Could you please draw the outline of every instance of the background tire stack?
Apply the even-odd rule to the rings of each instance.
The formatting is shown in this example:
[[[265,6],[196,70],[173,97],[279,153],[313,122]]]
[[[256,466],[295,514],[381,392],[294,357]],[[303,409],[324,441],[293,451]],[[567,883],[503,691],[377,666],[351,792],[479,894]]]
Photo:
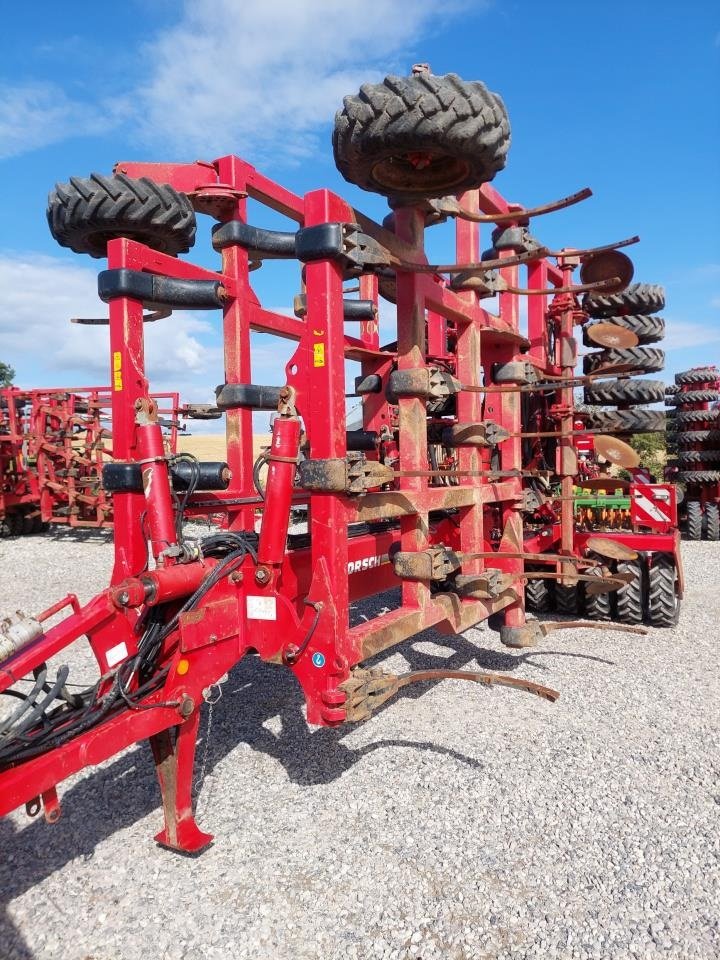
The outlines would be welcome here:
[[[652,345],[664,339],[665,321],[654,313],[665,305],[663,288],[658,285],[635,283],[618,293],[609,295],[587,294],[582,307],[592,320],[583,329],[583,343],[588,346],[596,346],[589,335],[595,320],[625,328],[638,336],[638,346],[626,349],[603,349],[583,357],[583,373],[596,373],[604,367],[627,364],[644,373],[660,372],[665,366],[665,352]],[[629,377],[612,383],[589,385],[584,389],[584,403],[593,407],[615,406],[615,410],[593,410],[587,416],[587,428],[617,436],[666,431],[665,414],[663,410],[647,409],[646,405],[663,402],[665,398],[665,386],[662,381]]]
[[[694,369],[675,374],[675,388],[668,388],[666,403],[676,408],[668,413],[668,438],[675,452],[674,456],[678,469],[677,479],[686,486],[686,532],[689,540],[699,540],[704,537],[709,540],[720,540],[720,512],[717,499],[720,480],[720,409],[717,405],[720,398],[720,371],[714,366]]]
[[[597,347],[589,335],[595,322],[616,325],[634,333],[638,339],[637,346],[625,349],[603,349],[585,355],[583,359],[583,374],[594,373],[605,367],[627,364],[633,368],[649,374],[661,371],[665,363],[665,353],[653,345],[664,339],[665,325],[663,318],[654,314],[665,306],[664,292],[661,286],[635,283],[618,293],[610,295],[589,294],[584,298],[583,307],[591,320],[583,329],[583,341],[586,346]],[[584,402],[590,409],[584,416],[588,428],[601,433],[627,438],[633,434],[662,432],[666,430],[665,411],[661,409],[649,409],[649,405],[662,403],[665,398],[665,384],[661,381],[640,376],[629,376],[622,379],[591,384],[584,388]],[[595,596],[584,594],[584,614],[594,620],[616,619],[628,623],[641,623],[645,614],[643,599],[646,575],[642,563],[636,562],[632,564],[620,564],[619,569],[633,573],[635,579],[619,591]],[[578,589],[578,607],[582,600]]]

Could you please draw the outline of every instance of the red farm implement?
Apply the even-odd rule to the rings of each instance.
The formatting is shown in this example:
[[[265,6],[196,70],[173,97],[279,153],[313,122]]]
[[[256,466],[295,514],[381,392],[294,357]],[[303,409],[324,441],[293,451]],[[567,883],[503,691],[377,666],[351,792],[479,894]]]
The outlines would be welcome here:
[[[73,527],[107,527],[113,524],[112,496],[102,487],[102,467],[112,459],[112,390],[107,387],[81,387],[21,390],[13,387],[0,391],[0,452],[3,487],[0,497],[0,522],[6,535],[38,532],[50,524],[63,524]],[[154,394],[163,427],[166,454],[174,454],[177,448],[179,401],[177,394]]]
[[[298,197],[235,156],[188,164],[120,163],[114,175],[61,184],[50,197],[49,222],[58,242],[109,261],[97,280],[100,298],[108,304],[114,462],[103,465],[103,487],[113,494],[115,563],[109,587],[83,607],[67,597],[67,617],[46,629],[49,612],[5,625],[1,644],[0,690],[30,678],[0,745],[0,814],[24,804],[58,818],[57,782],[141,740],[149,738],[163,797],[165,825],[157,840],[175,849],[198,851],[212,839],[195,824],[190,800],[199,709],[218,681],[248,652],[292,671],[305,693],[308,722],[332,726],[364,719],[408,683],[454,677],[481,684],[511,686],[554,701],[554,690],[509,675],[438,670],[394,676],[373,665],[373,658],[431,626],[451,635],[500,613],[502,642],[519,648],[573,622],[525,622],[524,584],[538,577],[610,591],[629,583],[603,556],[601,539],[579,551],[575,519],[574,385],[628,371],[627,364],[609,364],[578,381],[574,325],[584,321],[577,294],[626,287],[631,261],[614,249],[549,251],[529,233],[530,219],[585,198],[589,190],[535,210],[509,203],[487,183],[503,165],[510,135],[504,107],[483,85],[417,71],[410,78],[392,78],[347,99],[335,122],[335,160],[346,179],[391,197],[393,210],[382,227],[325,188]],[[225,372],[215,411],[197,409],[195,416],[226,416],[227,463],[187,462],[184,479],[168,456],[144,368],[143,327],[145,311],[214,309],[222,314]],[[254,269],[272,270],[277,259],[297,266],[294,318],[262,305],[250,281]],[[67,667],[50,680],[46,663],[86,636],[97,663],[97,681],[81,694],[66,694]],[[253,382],[251,334],[254,330],[292,341],[297,348],[271,385]],[[548,484],[557,480],[561,495],[552,552],[524,535],[524,520],[540,510]],[[220,257],[215,271],[177,258],[194,243],[196,211],[216,218],[211,242]],[[275,412],[266,481],[258,485],[251,417],[259,410]],[[447,264],[430,264],[424,248],[427,228],[454,220],[454,249]],[[194,541],[183,536],[186,513],[227,516],[227,529]],[[386,612],[351,626],[350,604],[397,587]],[[397,340],[382,347],[378,328],[378,295],[397,304]],[[248,200],[286,218],[287,230],[267,230],[248,223]],[[345,397],[349,392],[362,404],[362,426],[348,431]],[[483,253],[478,224],[492,224],[492,249]],[[288,532],[292,513],[305,508],[306,528]],[[435,105],[432,122],[419,124],[418,103]],[[346,383],[346,360],[360,365],[357,380]],[[527,330],[521,329],[521,299],[528,295]]]
[[[668,411],[668,450],[672,449],[673,459],[668,461],[667,478],[683,483],[686,492],[682,505],[685,531],[689,540],[720,540],[720,428],[717,421],[720,416],[720,371],[714,365],[689,370],[676,374],[674,387],[668,387],[666,403],[674,408]]]

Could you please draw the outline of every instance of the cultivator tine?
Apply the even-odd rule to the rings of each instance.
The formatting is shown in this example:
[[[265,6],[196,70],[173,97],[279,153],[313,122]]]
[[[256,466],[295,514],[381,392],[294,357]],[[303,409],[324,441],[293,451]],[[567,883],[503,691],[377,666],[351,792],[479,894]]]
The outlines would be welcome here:
[[[524,208],[520,206],[506,213],[485,214],[477,213],[461,206],[455,198],[445,197],[431,202],[432,207],[438,212],[476,223],[496,223],[519,222],[563,209],[578,203],[592,196],[592,191],[589,187],[561,199],[531,208]]]
[[[464,680],[489,687],[496,686],[506,686],[538,696],[550,702],[555,702],[561,694],[551,688],[531,681],[502,674],[473,671],[437,669],[421,670],[398,675],[385,673],[377,668],[368,669],[358,668],[352,672],[351,677],[339,688],[348,695],[344,705],[347,722],[360,722],[368,719],[381,706],[398,693],[400,689],[416,683],[435,682],[447,679]]]

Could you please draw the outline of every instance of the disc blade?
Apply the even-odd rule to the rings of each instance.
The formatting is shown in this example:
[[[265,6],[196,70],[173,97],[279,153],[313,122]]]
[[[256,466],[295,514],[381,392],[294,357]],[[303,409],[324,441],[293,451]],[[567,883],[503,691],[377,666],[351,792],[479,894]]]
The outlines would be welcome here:
[[[635,347],[639,342],[638,336],[630,330],[616,324],[605,322],[591,324],[585,328],[587,336],[593,343],[603,347],[615,349],[623,349]]]
[[[614,437],[605,435],[595,435],[594,440],[595,451],[611,463],[622,467],[629,468],[637,467],[640,463],[640,455],[628,444]]]
[[[614,577],[606,579],[600,579],[586,584],[585,591],[585,595],[594,596],[612,592],[621,588],[625,584],[619,579]]]
[[[637,552],[618,541],[609,538],[592,536],[586,542],[586,548],[600,556],[616,560],[635,560],[638,556]]]
[[[603,295],[618,292],[625,289],[632,279],[634,271],[632,262],[628,256],[616,250],[612,250],[593,254],[585,258],[580,268],[580,279],[582,284],[593,283],[604,281],[617,277],[619,281],[611,287],[607,287],[602,290]]]

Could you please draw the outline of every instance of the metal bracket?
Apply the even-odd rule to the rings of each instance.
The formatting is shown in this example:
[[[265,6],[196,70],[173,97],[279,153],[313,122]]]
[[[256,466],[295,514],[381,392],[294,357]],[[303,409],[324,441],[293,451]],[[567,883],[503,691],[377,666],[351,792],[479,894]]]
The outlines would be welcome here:
[[[406,370],[395,370],[389,375],[386,391],[386,397],[389,403],[396,403],[400,397],[411,397],[444,399],[461,391],[462,385],[448,371],[432,367]]]
[[[460,567],[463,558],[446,546],[440,545],[421,551],[406,552],[401,550],[393,553],[391,557],[395,574],[402,579],[432,581],[443,581]]]
[[[298,464],[298,484],[302,489],[319,492],[342,493],[359,496],[366,494],[368,490],[379,487],[392,481],[395,476],[394,471],[378,461],[368,460],[362,455],[357,457],[318,459],[305,459]]]

